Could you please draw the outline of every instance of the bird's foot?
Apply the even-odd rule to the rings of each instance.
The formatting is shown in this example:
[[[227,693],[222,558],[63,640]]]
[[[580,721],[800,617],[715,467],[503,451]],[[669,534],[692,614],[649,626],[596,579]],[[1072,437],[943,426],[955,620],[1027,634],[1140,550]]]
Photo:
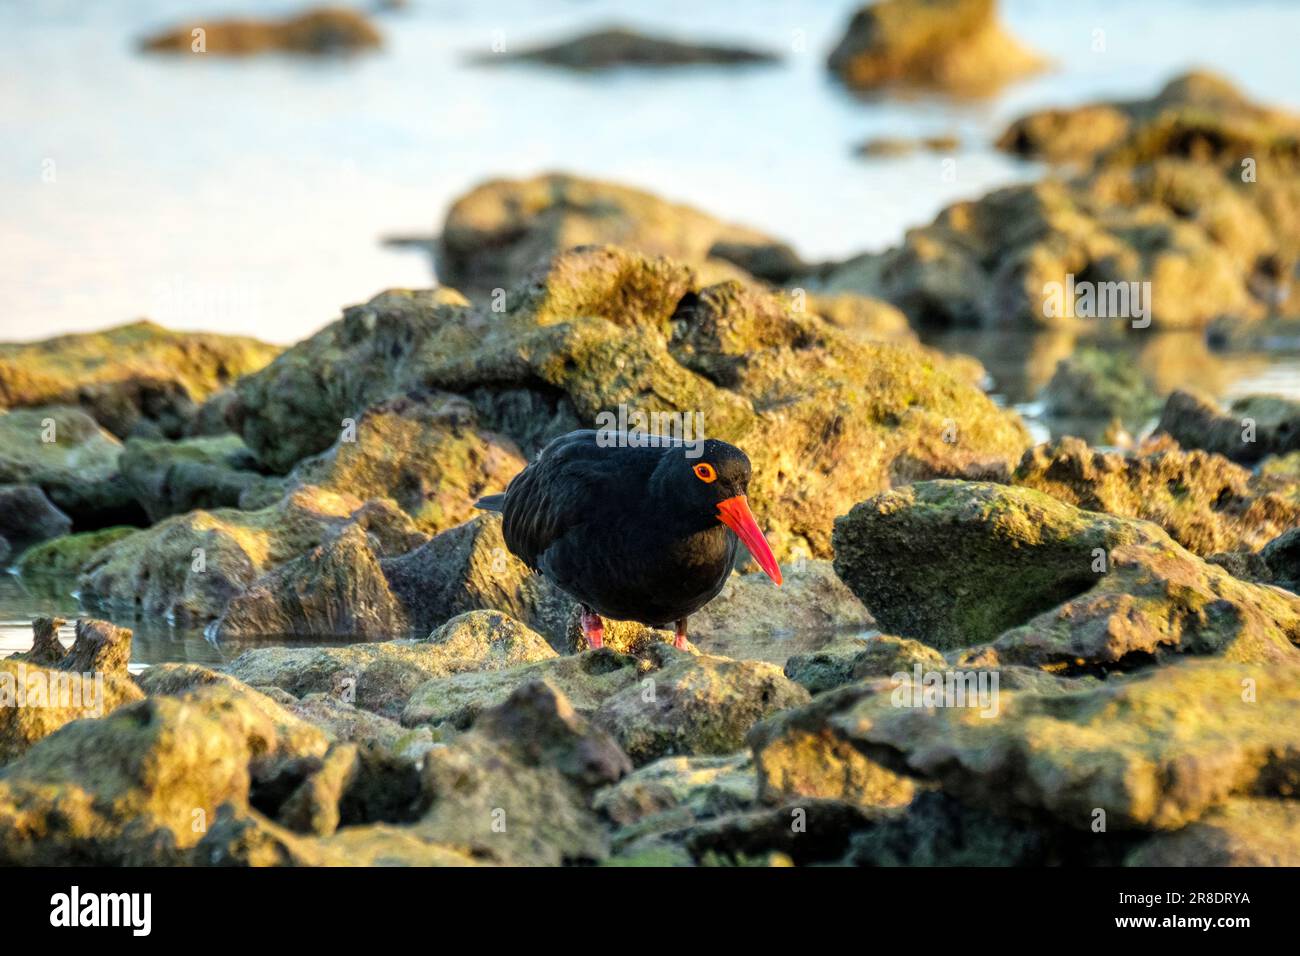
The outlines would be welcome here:
[[[684,650],[686,646],[687,636],[687,618],[682,618],[676,622],[676,634],[674,643],[674,647],[680,650]]]
[[[601,617],[593,611],[584,607],[581,614],[581,627],[590,647],[596,649],[603,647],[603,623]]]

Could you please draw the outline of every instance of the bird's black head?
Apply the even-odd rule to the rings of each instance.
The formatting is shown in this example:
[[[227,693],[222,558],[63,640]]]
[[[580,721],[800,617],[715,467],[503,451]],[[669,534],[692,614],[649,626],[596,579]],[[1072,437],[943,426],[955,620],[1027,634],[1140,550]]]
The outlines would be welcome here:
[[[741,449],[722,441],[709,439],[701,443],[688,443],[674,447],[663,457],[655,471],[654,483],[675,511],[703,529],[717,521],[731,529],[746,546],[759,564],[778,585],[782,579],[780,569],[748,505],[747,495],[751,472],[751,461]]]

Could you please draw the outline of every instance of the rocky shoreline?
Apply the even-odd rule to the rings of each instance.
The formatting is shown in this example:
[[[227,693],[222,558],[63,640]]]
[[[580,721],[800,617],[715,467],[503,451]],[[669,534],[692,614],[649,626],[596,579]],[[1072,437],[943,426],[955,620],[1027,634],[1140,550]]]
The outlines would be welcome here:
[[[784,241],[630,187],[561,173],[484,182],[451,206],[435,249],[440,288],[385,290],[292,347],[136,325],[0,348],[0,561],[85,607],[66,650],[50,616],[35,620],[32,650],[0,660],[0,865],[1300,865],[1300,730],[1300,402],[1274,395],[1219,402],[1155,356],[1111,346],[1171,332],[1226,346],[1300,322],[1292,289],[1300,252],[1300,119],[1250,102],[1225,79],[1191,72],[1145,100],[1037,112],[1010,124],[1000,148],[1054,165],[1044,180],[953,205],[891,249],[830,263],[807,263]],[[498,515],[474,510],[478,497],[500,490],[548,440],[617,410],[702,416],[708,434],[746,448],[755,465],[749,500],[787,574],[780,592],[743,566],[692,623],[692,645],[640,625],[609,621],[604,649],[588,649],[572,601],[507,551]],[[851,88],[918,86],[974,93],[1042,66],[997,26],[993,4],[883,2],[857,15],[828,66]],[[1062,336],[1032,375],[1055,437],[1036,442],[1021,415],[990,397],[980,362],[921,343],[935,328]],[[248,649],[222,667],[170,662],[131,672],[134,623],[169,622]],[[1072,282],[1150,284],[1151,298],[1098,335],[1095,320],[1045,309],[1046,288]],[[737,49],[637,47],[620,33],[534,55],[587,69],[625,61],[751,60]],[[335,45],[335,40],[270,40],[230,26],[228,52]],[[812,631],[828,638],[809,650],[788,639]]]

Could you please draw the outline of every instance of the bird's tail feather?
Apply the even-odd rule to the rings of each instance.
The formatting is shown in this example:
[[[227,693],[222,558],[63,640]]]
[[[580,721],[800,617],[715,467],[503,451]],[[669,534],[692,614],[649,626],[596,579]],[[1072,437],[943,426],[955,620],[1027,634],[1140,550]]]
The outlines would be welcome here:
[[[504,493],[500,493],[482,497],[476,502],[475,507],[482,510],[500,512],[503,510],[506,496]]]

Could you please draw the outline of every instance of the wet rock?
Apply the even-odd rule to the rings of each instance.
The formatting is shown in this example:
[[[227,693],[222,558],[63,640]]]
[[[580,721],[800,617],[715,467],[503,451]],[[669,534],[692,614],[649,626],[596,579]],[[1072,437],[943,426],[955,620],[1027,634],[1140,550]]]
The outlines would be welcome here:
[[[846,636],[834,640],[825,646],[815,651],[791,655],[784,664],[783,672],[787,678],[802,686],[814,695],[852,681],[853,661],[868,645],[867,638]]]
[[[193,510],[240,506],[243,496],[270,493],[278,498],[278,484],[271,478],[258,472],[256,460],[238,436],[226,434],[173,441],[132,438],[123,447],[120,459],[121,470],[135,497],[152,522]]]
[[[1293,592],[1300,592],[1300,528],[1292,528],[1270,542],[1261,550],[1260,555],[1270,573],[1270,581]]]
[[[480,678],[500,669],[553,658],[555,653],[540,636],[497,612],[480,611],[462,615],[430,635],[428,641],[393,641],[337,647],[293,648],[259,648],[245,652],[227,667],[227,673],[251,685],[280,687],[297,697],[321,692],[387,717],[399,716],[415,691],[433,679],[469,672]],[[421,721],[403,721],[410,726]]]
[[[454,527],[477,515],[473,505],[481,495],[504,487],[527,463],[511,439],[478,428],[475,410],[467,400],[454,395],[414,393],[369,406],[356,420],[354,427],[325,452],[298,464],[289,479],[293,483],[350,493],[364,499],[389,498],[410,516],[420,530],[432,534]]]
[[[894,491],[858,506],[837,525],[837,570],[877,613],[882,625],[944,650],[993,642],[991,648],[978,647],[960,658],[971,666],[1022,664],[1067,673],[1088,673],[1141,666],[1176,654],[1219,654],[1238,661],[1264,662],[1293,660],[1300,641],[1300,604],[1282,591],[1249,585],[1181,548],[1153,524],[1077,510],[1034,490],[972,483],[933,482]]]
[[[1283,455],[1300,449],[1300,403],[1277,396],[1250,396],[1237,400],[1226,410],[1219,407],[1212,399],[1194,392],[1179,390],[1171,394],[1161,415],[1157,431],[1171,436],[1184,447],[1208,451],[1241,463],[1252,464],[1270,455]]]
[[[1298,866],[1300,861],[1300,807],[1294,800],[1236,798],[1229,800],[1205,814],[1201,819],[1173,832],[1157,834],[1137,847],[1124,861],[1129,866],[1202,867],[1255,866]]]
[[[1012,819],[965,805],[943,793],[931,790],[920,793],[911,804],[895,813],[882,816],[852,835],[844,863],[859,866],[1089,866],[1118,864],[1131,841],[1120,834],[1111,834],[1102,842],[1091,831],[1081,834]]]
[[[308,693],[301,700],[276,686],[265,685],[254,689],[296,716],[321,730],[331,741],[356,744],[363,748],[378,749],[398,758],[416,762],[434,743],[428,728],[405,729],[394,721],[355,706],[327,693]],[[216,684],[242,692],[250,686],[229,674],[193,664],[164,663],[151,666],[136,678],[137,685],[149,696],[181,696],[194,689]]]
[[[854,89],[867,90],[895,86],[929,88],[960,95],[990,95],[1005,84],[1042,69],[1045,62],[1004,32],[999,24],[995,0],[886,0],[859,8],[848,25],[846,33],[829,56],[828,65],[844,84]]]
[[[791,805],[723,816],[694,828],[686,836],[686,845],[694,860],[701,865],[783,866],[834,863],[842,859],[854,834],[872,825],[877,813],[850,802],[831,800],[805,799]]]
[[[633,187],[555,173],[524,180],[491,180],[476,187],[453,204],[444,223],[438,254],[438,273],[442,281],[476,293],[515,286],[557,255],[576,246],[610,243],[647,256],[664,256],[693,265],[703,265],[712,260],[757,268],[756,276],[784,282],[799,268],[799,260],[787,246],[755,230],[726,224],[690,206],[675,204]]]
[[[738,661],[704,655],[694,656],[656,644],[647,653],[660,666],[643,680],[607,697],[591,719],[611,732],[636,765],[670,754],[701,755],[732,753],[741,747],[750,726],[773,712],[807,702],[807,691],[785,678],[776,665],[758,661]]]
[[[1146,417],[1156,414],[1160,407],[1160,401],[1136,363],[1126,354],[1094,348],[1084,348],[1061,360],[1042,394],[1046,414],[1059,419],[1107,419],[1118,418],[1136,428],[1144,424]]]
[[[1099,323],[1116,333],[1130,328],[1199,329],[1226,321],[1251,324],[1294,311],[1295,296],[1288,295],[1300,236],[1300,193],[1290,172],[1300,160],[1295,144],[1300,119],[1253,105],[1219,78],[1194,73],[1174,81],[1153,101],[1038,113],[1011,127],[1001,146],[1026,155],[1076,159],[1084,168],[1082,175],[997,190],[980,199],[947,207],[930,226],[910,231],[901,246],[879,254],[864,255],[827,270],[826,290],[859,292],[898,304],[914,323],[933,326],[1085,328]],[[1244,157],[1280,172],[1270,180],[1243,167]]]
[[[16,566],[19,575],[29,581],[42,578],[73,578],[90,563],[99,552],[110,544],[135,533],[138,529],[126,526],[117,526],[97,530],[61,536],[32,547],[23,553]]]
[[[1220,660],[1187,660],[1073,693],[1000,692],[996,719],[970,707],[898,707],[889,692],[867,696],[828,722],[865,754],[901,773],[939,784],[946,793],[972,805],[1002,814],[1021,813],[1076,831],[1089,832],[1103,810],[1107,830],[1177,830],[1235,795],[1288,796],[1297,771],[1294,723],[1287,718],[1300,686],[1295,664],[1247,665]]]
[[[423,840],[406,828],[382,824],[345,827],[326,837],[309,836],[296,833],[256,813],[238,814],[223,806],[216,820],[188,857],[193,864],[215,866],[378,866],[463,867],[480,865],[473,858],[453,848]]]
[[[502,537],[500,514],[481,513],[466,523],[441,533],[422,546],[402,556],[383,560],[382,567],[392,592],[400,600],[417,632],[435,628],[466,612],[489,609],[498,610],[544,633],[555,647],[561,647],[572,602],[508,551]]]
[[[1108,553],[1114,546],[1143,538],[1142,526],[1079,512],[1039,492],[982,483],[942,481],[921,483],[886,493],[857,506],[835,523],[835,571],[872,611],[883,629],[944,649],[991,639],[1006,629],[1091,588],[1099,575],[1092,570],[1093,548]]]
[[[19,757],[36,743],[73,720],[101,717],[143,696],[127,674],[132,632],[95,619],[78,620],[74,645],[65,652],[57,637],[57,628],[63,621],[40,617],[34,622],[35,642],[32,650],[0,660],[0,765]]]
[[[315,636],[327,635],[376,639],[403,637],[409,629],[404,611],[390,591],[365,531],[357,525],[349,525],[335,538],[304,555],[274,569],[231,600],[212,632],[217,639],[258,635]]]
[[[275,819],[295,832],[328,836],[341,827],[377,822],[408,823],[418,819],[429,803],[421,782],[419,769],[412,763],[373,749],[359,747],[351,743],[336,743],[322,757],[305,761],[310,771],[274,810]]]
[[[1194,553],[1205,557],[1223,551],[1257,551],[1285,529],[1300,524],[1300,499],[1295,493],[1296,484],[1256,475],[1218,455],[1197,450],[1188,452],[1167,441],[1147,443],[1133,454],[1097,452],[1076,438],[1062,438],[1028,450],[1013,476],[1014,483],[1043,491],[1064,502],[1086,510],[1142,519],[1159,524],[1174,540]]]
[[[294,490],[276,505],[255,511],[222,509],[177,515],[106,546],[93,557],[78,582],[85,600],[123,614],[165,615],[178,622],[203,622],[217,618],[230,600],[271,569],[309,552],[345,525],[363,504],[357,498],[308,487]]]
[[[390,291],[377,297],[366,306],[345,309],[342,319],[288,350],[260,372],[240,379],[228,417],[261,462],[275,473],[286,473],[302,458],[325,451],[341,438],[347,417],[355,419],[370,405],[410,389],[397,387],[394,380],[423,342],[446,323],[463,322],[467,302],[451,289],[425,292]]]
[[[851,676],[853,680],[882,676],[891,676],[903,671],[910,671],[918,664],[928,668],[940,666],[943,658],[936,650],[921,642],[888,635],[877,635],[867,640],[864,648],[852,658]]]
[[[432,801],[430,809],[412,829],[426,838],[465,848],[478,857],[515,865],[551,865],[599,861],[608,855],[608,834],[589,807],[595,790],[616,782],[632,768],[612,738],[582,717],[559,690],[541,679],[523,684],[499,706],[481,714],[471,732],[459,737],[453,745],[429,752],[424,763],[424,786]]]
[[[634,771],[618,783],[597,792],[592,806],[625,831],[622,837],[642,836],[652,829],[680,828],[700,820],[752,808],[756,793],[752,761],[748,753],[718,756],[686,756],[664,757]]]
[[[333,740],[352,743],[367,747],[380,749],[400,759],[416,762],[435,745],[435,740],[428,727],[405,728],[395,721],[344,702],[326,693],[314,693],[285,704],[290,712],[325,731]]]
[[[1099,326],[1115,334],[1150,327],[1160,329],[1200,329],[1224,313],[1259,311],[1248,288],[1243,256],[1206,223],[1190,220],[1156,185],[1128,169],[1102,181],[1064,183],[1052,180],[996,190],[977,200],[957,203],[943,210],[931,225],[909,231],[899,247],[853,258],[829,270],[822,291],[856,292],[892,302],[919,327],[1042,328],[1078,330]],[[1231,183],[1220,181],[1212,185],[1224,204],[1233,203],[1250,211]]]
[[[11,551],[11,547],[8,541],[2,536],[0,536],[0,567],[3,567],[10,555]]]
[[[879,683],[854,683],[819,694],[805,705],[771,715],[748,731],[747,742],[753,750],[759,800],[771,806],[806,799],[830,799],[850,802],[867,807],[893,807],[908,804],[918,792],[915,780],[868,759],[828,722],[830,717],[843,711],[861,698],[879,692]]]
[[[1175,654],[1220,654],[1236,661],[1286,661],[1295,657],[1300,631],[1300,605],[1284,592],[1244,583],[1183,549],[1153,524],[1075,509],[1033,490],[971,483],[924,483],[865,502],[837,525],[837,569],[871,606],[881,606],[881,624],[946,650],[994,641],[961,657],[970,667],[1012,663],[1074,674],[1141,666]],[[943,549],[943,560],[931,566],[932,549]],[[877,550],[892,557],[888,566],[881,566]],[[960,567],[962,580],[947,577]]]
[[[116,524],[143,524],[144,516],[119,470],[120,443],[84,412],[65,405],[0,411],[0,484],[36,486],[81,530]]]
[[[388,393],[409,391],[412,385],[459,393],[473,402],[483,427],[511,438],[528,455],[557,433],[588,424],[619,408],[689,417],[706,408],[705,433],[745,446],[748,437],[761,435],[765,451],[749,495],[778,552],[827,556],[832,517],[868,489],[925,476],[1003,473],[1029,442],[1021,425],[965,380],[965,371],[915,349],[854,341],[815,315],[788,311],[781,298],[736,282],[700,289],[690,268],[602,246],[561,254],[534,283],[514,289],[502,312],[469,310],[417,295],[389,293],[348,312],[344,320],[288,351],[267,369],[240,382],[243,436],[260,456],[291,460],[336,440],[340,421]],[[328,391],[318,384],[327,367],[333,377]],[[368,370],[354,377],[339,368]]]
[[[543,680],[565,695],[572,707],[585,717],[591,717],[608,697],[638,681],[651,666],[641,664],[637,659],[605,648],[576,655],[543,659],[523,665],[491,670],[466,669],[453,675],[436,677],[417,686],[410,694],[401,713],[401,724],[409,727],[445,724],[457,729],[467,729],[483,711],[500,705],[519,687],[533,680]]]
[[[71,529],[71,521],[68,516],[52,504],[40,488],[32,485],[0,485],[0,534],[14,550],[20,552],[33,545],[68,533]]]
[[[688,42],[646,35],[626,28],[611,28],[590,33],[554,44],[519,51],[489,54],[476,58],[479,63],[513,62],[532,62],[586,71],[628,66],[663,67],[690,65],[724,65],[774,62],[779,58],[768,52],[733,46]]]
[[[239,377],[262,368],[281,348],[249,338],[202,333],[176,332],[142,321],[93,333],[66,335],[37,342],[0,344],[0,407],[14,408],[50,405],[78,406],[120,440],[134,433],[175,439],[182,436],[195,414],[197,405]]]
[[[237,815],[247,813],[261,781],[274,779],[287,762],[324,755],[326,737],[257,693],[213,685],[178,697],[155,696],[120,708],[100,720],[78,720],[34,745],[25,755],[0,769],[0,860],[9,865],[152,865],[185,863],[223,804]]]
[[[783,568],[784,582],[778,589],[762,571],[733,574],[715,599],[689,618],[687,644],[721,656],[736,657],[756,656],[752,651],[762,647],[778,655],[794,636],[869,629],[875,625],[863,605],[836,576],[829,561],[802,558]],[[605,619],[604,646],[639,656],[651,643],[675,643],[675,632],[670,628],[651,628],[636,622]],[[547,626],[554,627],[553,612],[565,608],[562,639],[557,648],[566,653],[589,649],[587,638],[581,627],[580,607],[560,591],[547,591],[554,600],[543,607]]]
[[[878,634],[868,637],[841,637],[818,651],[793,655],[786,661],[784,674],[814,694],[869,677],[889,676],[902,671],[910,671],[918,663],[928,668],[944,666],[944,658],[938,651],[918,641]]]
[[[1018,119],[1000,136],[998,148],[1029,158],[1088,165],[1093,163],[1130,164],[1155,157],[1173,156],[1211,162],[1222,161],[1239,168],[1242,157],[1255,157],[1259,162],[1272,161],[1294,162],[1300,158],[1294,137],[1300,125],[1291,115],[1254,104],[1225,78],[1206,71],[1194,71],[1171,80],[1156,96],[1148,99],[1090,104],[1075,108],[1042,110]]]
[[[176,54],[207,53],[230,56],[243,56],[273,52],[321,56],[355,53],[382,46],[382,36],[362,13],[342,7],[325,6],[311,9],[279,20],[248,18],[196,21],[151,35],[140,42],[144,51]],[[202,30],[201,37],[196,37],[195,30]]]

